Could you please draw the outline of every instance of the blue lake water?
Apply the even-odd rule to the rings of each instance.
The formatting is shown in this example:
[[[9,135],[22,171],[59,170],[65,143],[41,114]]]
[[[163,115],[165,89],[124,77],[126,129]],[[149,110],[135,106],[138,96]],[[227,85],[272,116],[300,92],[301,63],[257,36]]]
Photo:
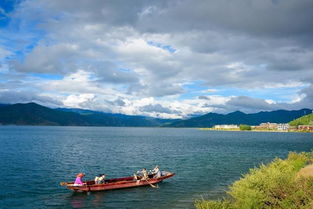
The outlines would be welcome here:
[[[44,127],[22,126],[0,126],[0,185],[0,208],[112,208],[193,208],[193,200],[200,198],[209,198],[213,199],[222,197],[229,184],[238,179],[251,168],[257,166],[261,163],[267,163],[276,157],[286,158],[289,151],[310,151],[313,147],[313,134],[307,133],[284,133],[240,132],[204,131],[195,129],[159,128],[124,128],[102,127]],[[62,181],[72,181],[78,172],[86,173],[86,179],[93,179],[97,173],[106,173],[108,178],[127,176],[144,167],[150,169],[156,165],[160,165],[162,170],[174,171],[177,175],[159,184],[159,188],[146,187],[91,193],[90,195],[73,193],[58,184]]]

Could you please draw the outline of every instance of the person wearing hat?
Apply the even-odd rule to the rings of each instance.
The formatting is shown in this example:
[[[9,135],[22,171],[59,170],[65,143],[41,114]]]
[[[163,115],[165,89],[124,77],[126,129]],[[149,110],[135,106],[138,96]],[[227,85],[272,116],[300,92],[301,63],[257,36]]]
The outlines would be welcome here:
[[[74,186],[82,186],[86,183],[83,183],[82,178],[86,175],[84,173],[81,173],[77,174],[74,184]]]

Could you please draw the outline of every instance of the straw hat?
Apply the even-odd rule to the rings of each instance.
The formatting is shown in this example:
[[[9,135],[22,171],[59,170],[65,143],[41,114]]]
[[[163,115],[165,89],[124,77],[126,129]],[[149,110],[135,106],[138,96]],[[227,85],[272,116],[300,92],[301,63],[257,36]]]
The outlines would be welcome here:
[[[84,173],[80,173],[76,175],[78,176],[76,177],[82,177],[86,175]]]

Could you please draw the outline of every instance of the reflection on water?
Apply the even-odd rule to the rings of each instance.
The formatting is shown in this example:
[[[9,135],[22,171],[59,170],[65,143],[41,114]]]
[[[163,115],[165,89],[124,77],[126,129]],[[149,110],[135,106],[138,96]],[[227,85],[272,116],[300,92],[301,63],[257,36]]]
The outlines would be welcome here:
[[[101,208],[100,207],[104,205],[103,202],[104,204],[105,198],[105,192],[95,192],[94,194],[93,192],[94,199],[92,201],[93,206],[97,207]]]
[[[92,206],[92,208],[103,208],[105,204],[105,192],[101,192],[85,193],[73,192],[68,198],[69,202],[70,202],[72,207],[75,208],[85,208],[88,206]]]
[[[70,198],[70,201],[73,208],[84,208],[86,204],[86,201],[88,196],[84,193],[73,193]]]
[[[156,208],[193,208],[193,200],[200,197],[213,198],[221,197],[229,184],[238,178],[250,168],[256,166],[262,162],[267,163],[275,157],[286,157],[289,151],[310,151],[313,146],[312,134],[300,133],[269,133],[201,131],[196,129],[138,128],[84,127],[42,127],[0,126],[0,183],[3,188],[11,188],[7,190],[0,190],[0,207],[5,208],[25,209],[32,208]],[[156,165],[160,165],[162,170],[174,171],[177,175],[159,184],[160,188],[142,187],[135,188],[91,193],[89,196],[84,193],[74,193],[60,186],[58,182],[67,181],[73,181],[78,172],[86,173],[85,180],[92,179],[99,173],[106,173],[108,178],[128,176],[143,168],[151,169]],[[11,181],[20,182],[21,174],[26,181],[12,185]]]

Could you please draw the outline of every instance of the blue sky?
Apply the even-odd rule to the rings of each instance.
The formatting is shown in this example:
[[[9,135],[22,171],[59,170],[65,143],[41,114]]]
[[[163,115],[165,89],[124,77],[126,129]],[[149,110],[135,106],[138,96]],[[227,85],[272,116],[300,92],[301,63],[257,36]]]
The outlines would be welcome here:
[[[290,109],[313,108],[313,22],[313,14],[305,8],[313,8],[313,4],[310,0],[262,1],[237,0],[230,2],[226,0],[216,1],[171,1],[167,0],[153,1],[108,1],[104,0],[80,1],[71,0],[63,1],[34,0],[14,1],[5,0],[0,2],[0,103],[35,102],[52,107],[71,107],[134,115],[156,116],[166,118],[181,118],[212,112],[226,113],[239,110],[247,113],[280,109]]]
[[[5,14],[8,13],[9,13],[13,11],[15,6],[17,5],[19,1],[9,0],[4,0],[0,2],[1,11],[0,16],[1,20],[0,22],[0,26],[3,27],[7,26],[10,20],[10,18]]]

